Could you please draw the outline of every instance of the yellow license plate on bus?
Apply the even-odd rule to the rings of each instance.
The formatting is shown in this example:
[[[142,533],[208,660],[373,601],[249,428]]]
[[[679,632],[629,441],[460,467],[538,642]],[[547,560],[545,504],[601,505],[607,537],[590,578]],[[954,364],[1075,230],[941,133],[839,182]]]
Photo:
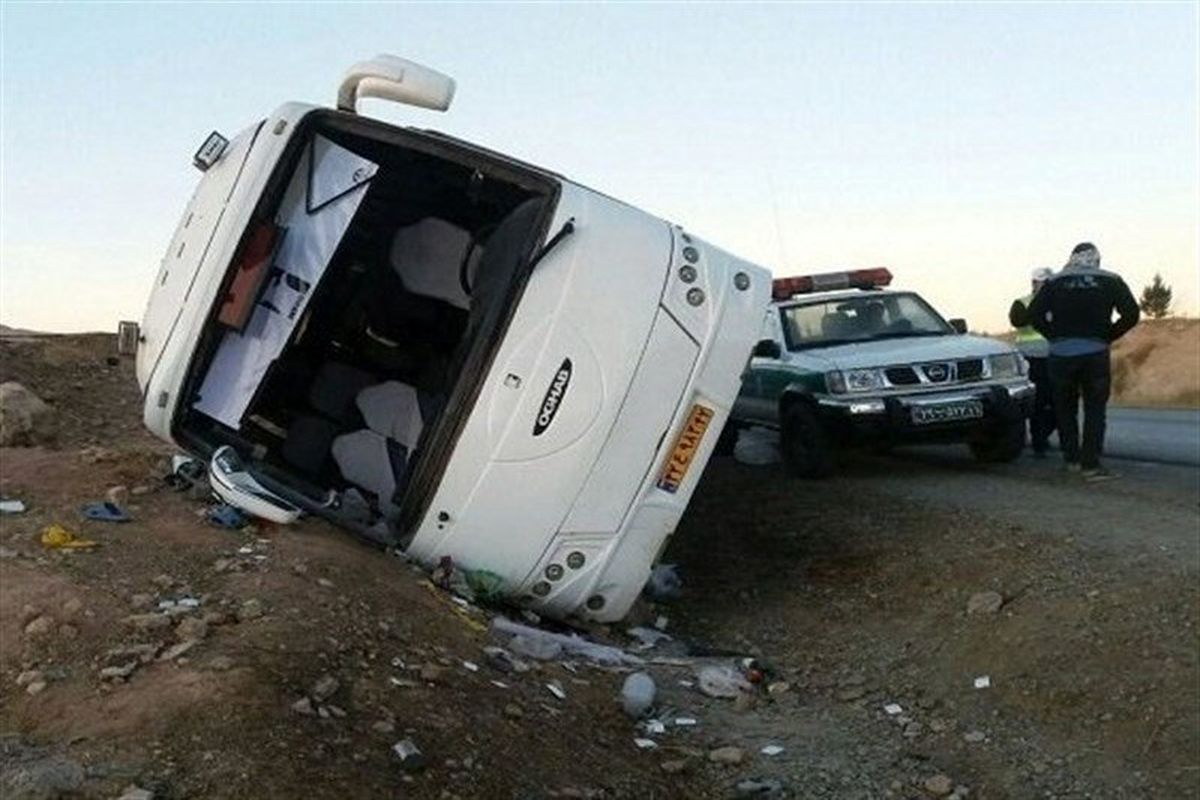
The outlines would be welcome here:
[[[670,493],[677,492],[687,473],[714,414],[713,410],[700,404],[694,404],[686,424],[676,440],[673,450],[665,466],[657,484],[659,488]]]

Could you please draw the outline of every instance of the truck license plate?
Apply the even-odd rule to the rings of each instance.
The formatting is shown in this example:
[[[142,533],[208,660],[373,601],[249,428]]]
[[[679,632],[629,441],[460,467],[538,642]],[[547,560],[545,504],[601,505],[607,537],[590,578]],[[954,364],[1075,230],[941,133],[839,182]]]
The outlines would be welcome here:
[[[912,422],[916,425],[921,425],[945,422],[952,422],[980,418],[984,416],[982,403],[977,400],[966,400],[934,405],[915,406],[911,408],[911,414]]]
[[[713,416],[713,410],[700,404],[694,404],[687,422],[677,439],[673,450],[665,466],[657,484],[660,489],[670,493],[677,492],[686,475]]]

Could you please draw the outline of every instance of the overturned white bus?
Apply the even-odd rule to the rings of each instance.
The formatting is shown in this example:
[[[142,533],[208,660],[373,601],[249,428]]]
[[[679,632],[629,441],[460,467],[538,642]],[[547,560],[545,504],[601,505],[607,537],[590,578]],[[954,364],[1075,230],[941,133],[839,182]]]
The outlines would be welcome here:
[[[443,111],[452,99],[454,82],[438,73],[395,57],[383,56],[352,68],[342,86],[337,110],[290,102],[228,141],[214,133],[194,157],[203,174],[159,269],[137,339],[137,370],[145,401],[144,422],[154,433],[205,459],[222,450],[221,468],[246,474],[262,508],[315,513],[429,564],[443,558],[500,575],[512,597],[550,615],[610,621],[625,615],[686,506],[735,397],[769,297],[769,275],[660,219],[544,170],[439,133],[385,124],[356,114],[357,99],[370,95]]]

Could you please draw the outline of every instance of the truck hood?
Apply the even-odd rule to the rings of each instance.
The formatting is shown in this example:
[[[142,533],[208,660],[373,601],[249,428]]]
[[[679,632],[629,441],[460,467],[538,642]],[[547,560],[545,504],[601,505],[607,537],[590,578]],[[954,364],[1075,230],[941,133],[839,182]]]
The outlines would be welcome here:
[[[896,338],[791,352],[789,359],[792,363],[823,371],[855,369],[933,361],[977,358],[1013,352],[1014,348],[1007,343],[981,336],[948,334],[944,336]]]

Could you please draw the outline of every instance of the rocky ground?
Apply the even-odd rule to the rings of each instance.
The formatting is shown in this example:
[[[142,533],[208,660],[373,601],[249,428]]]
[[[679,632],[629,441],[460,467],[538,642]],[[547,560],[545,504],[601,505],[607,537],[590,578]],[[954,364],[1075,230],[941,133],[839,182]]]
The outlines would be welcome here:
[[[1200,773],[1195,532],[1200,512],[1193,492],[1153,493],[1133,482],[1114,491],[1074,485],[1050,471],[1019,468],[1006,474],[898,459],[864,459],[830,482],[788,482],[777,469],[715,459],[665,559],[678,564],[685,588],[677,601],[640,606],[628,623],[588,634],[644,658],[658,691],[650,717],[637,724],[620,709],[626,670],[596,667],[583,659],[507,657],[487,648],[516,645],[488,631],[491,615],[432,587],[425,573],[319,522],[230,532],[203,521],[204,493],[172,492],[159,481],[171,450],[142,433],[130,364],[111,361],[111,336],[0,339],[0,381],[18,381],[46,400],[56,421],[53,442],[0,449],[0,494],[26,502],[25,513],[0,517],[0,794],[4,797],[341,797],[367,795],[442,798],[1006,797],[1196,797]],[[932,501],[923,493],[954,485],[956,497],[1004,493],[1020,498],[1047,491],[1095,508],[1110,535],[1087,542],[1076,528],[983,502]],[[760,680],[727,698],[704,695],[697,672],[708,665]],[[112,492],[135,519],[120,525],[82,520],[78,507]],[[98,544],[77,552],[45,549],[39,536],[55,523]],[[657,624],[673,639],[642,651],[626,629]],[[403,761],[392,748],[406,739],[422,751],[423,764]],[[743,655],[758,658],[749,674],[740,666]]]

